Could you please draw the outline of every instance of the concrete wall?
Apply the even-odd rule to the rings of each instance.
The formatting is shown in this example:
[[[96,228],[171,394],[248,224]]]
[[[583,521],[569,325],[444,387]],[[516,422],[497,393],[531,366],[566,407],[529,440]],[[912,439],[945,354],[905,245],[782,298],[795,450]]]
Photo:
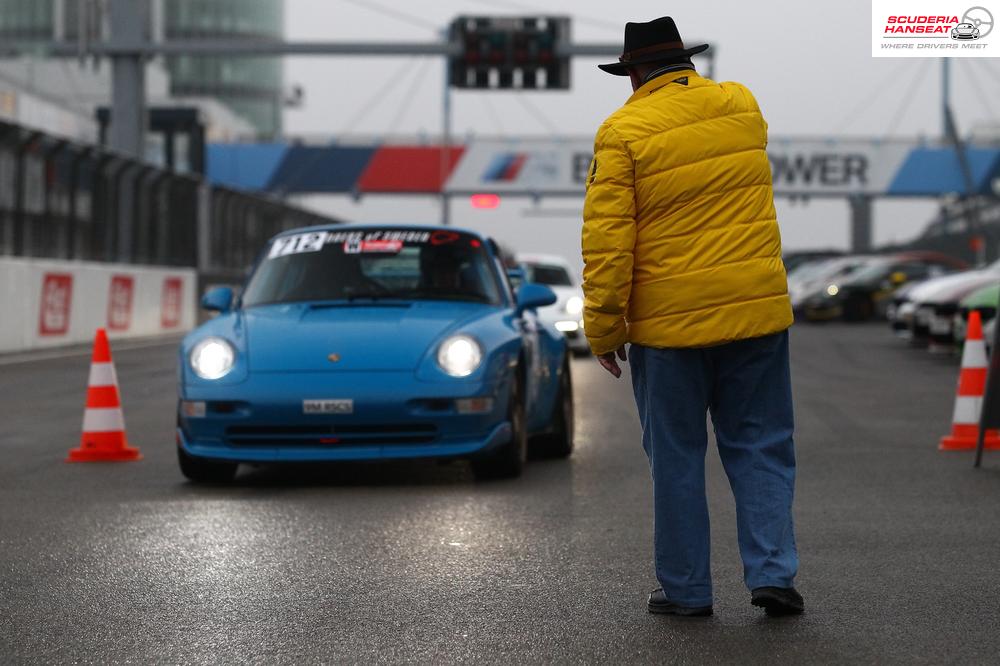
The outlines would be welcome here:
[[[184,332],[196,325],[196,296],[197,276],[194,269],[145,267],[115,264],[0,258],[0,353],[88,342],[92,340],[96,328],[104,327],[112,339]]]

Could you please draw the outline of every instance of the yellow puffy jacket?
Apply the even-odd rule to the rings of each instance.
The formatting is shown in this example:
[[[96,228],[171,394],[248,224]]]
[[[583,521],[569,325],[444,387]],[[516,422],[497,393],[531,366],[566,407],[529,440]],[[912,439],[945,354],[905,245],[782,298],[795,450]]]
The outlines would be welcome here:
[[[780,332],[791,326],[792,317],[766,150],[767,125],[749,89],[737,83],[717,83],[688,70],[664,74],[646,83],[600,127],[595,140],[595,153],[587,184],[582,241],[584,263],[585,330],[594,354],[607,353],[628,342],[654,347],[703,347]]]

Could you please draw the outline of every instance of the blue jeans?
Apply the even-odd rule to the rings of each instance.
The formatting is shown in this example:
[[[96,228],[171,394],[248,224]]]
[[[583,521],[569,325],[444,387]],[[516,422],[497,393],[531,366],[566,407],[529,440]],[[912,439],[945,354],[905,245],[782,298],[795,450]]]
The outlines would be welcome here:
[[[788,349],[788,332],[706,348],[661,349],[630,345],[629,356],[634,391],[643,430],[643,446],[648,457],[653,480],[655,522],[654,526],[655,574],[669,601],[686,606],[712,605],[709,516],[705,489],[706,413],[710,411],[721,459],[736,501],[739,548],[744,567],[744,579],[749,589],[766,586],[792,587],[798,564],[792,516],[795,469],[792,404]]]

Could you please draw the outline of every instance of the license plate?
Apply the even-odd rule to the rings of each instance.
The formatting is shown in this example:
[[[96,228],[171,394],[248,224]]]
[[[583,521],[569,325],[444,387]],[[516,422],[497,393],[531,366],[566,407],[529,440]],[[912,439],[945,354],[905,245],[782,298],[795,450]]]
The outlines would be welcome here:
[[[354,407],[352,399],[307,399],[303,401],[303,414],[353,414]]]

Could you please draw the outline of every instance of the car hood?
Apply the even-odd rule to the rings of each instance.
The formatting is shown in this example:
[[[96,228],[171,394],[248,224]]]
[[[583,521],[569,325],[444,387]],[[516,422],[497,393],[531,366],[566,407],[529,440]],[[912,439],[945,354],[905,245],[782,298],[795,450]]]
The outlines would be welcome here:
[[[961,300],[961,306],[969,308],[978,308],[989,307],[996,308],[1000,302],[1000,284],[992,284],[974,291]]]
[[[909,299],[917,302],[925,300],[926,297],[933,294],[943,288],[949,288],[957,279],[962,280],[976,271],[966,271],[964,272],[932,278],[926,280],[916,285],[909,293]]]
[[[310,371],[384,371],[415,370],[430,347],[451,332],[495,310],[494,306],[475,303],[409,302],[400,301],[357,304],[281,304],[252,307],[244,310],[249,365],[252,372]]]
[[[990,271],[977,270],[963,273],[934,281],[912,295],[910,299],[920,303],[942,303],[957,302],[972,292],[984,286],[1000,281],[1000,275]]]

